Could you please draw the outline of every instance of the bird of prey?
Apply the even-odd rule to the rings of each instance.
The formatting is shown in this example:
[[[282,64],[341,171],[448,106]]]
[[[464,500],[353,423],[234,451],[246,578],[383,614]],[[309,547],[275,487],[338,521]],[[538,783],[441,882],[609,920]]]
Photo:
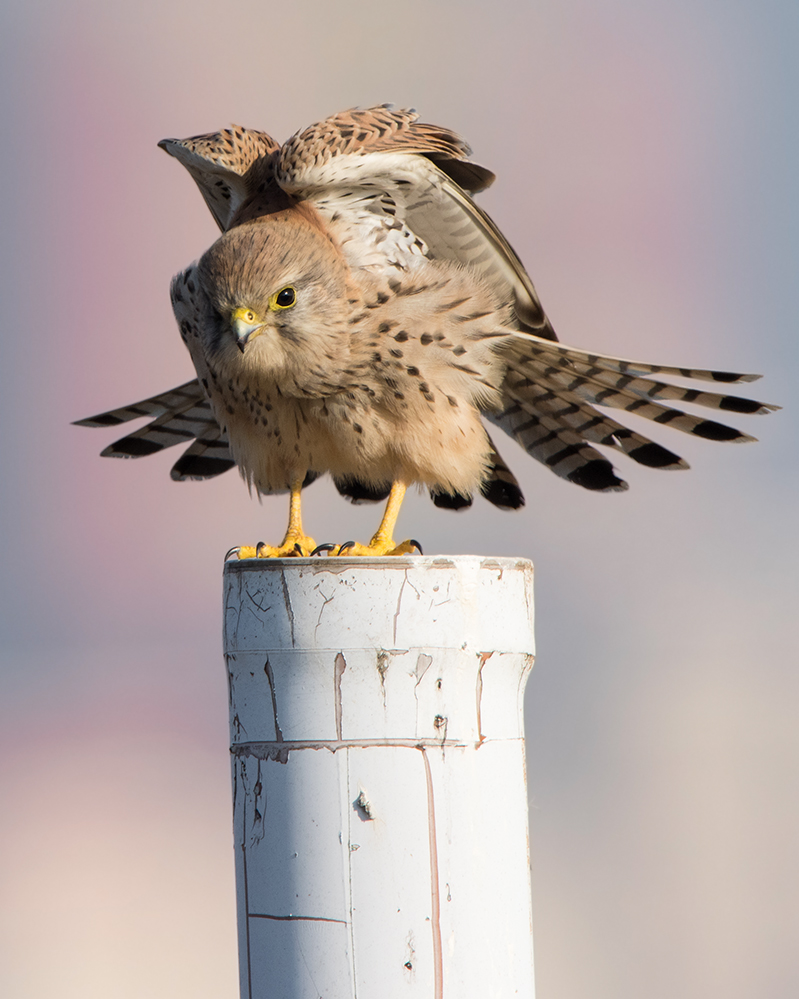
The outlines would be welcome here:
[[[691,435],[717,441],[749,441],[755,439],[716,421],[682,412],[673,401],[748,415],[779,408],[721,392],[673,384],[671,379],[722,383],[748,382],[758,376],[633,362],[559,344],[524,266],[492,220],[471,199],[494,180],[493,173],[471,161],[467,143],[447,129],[419,122],[417,113],[386,105],[342,112],[297,133],[281,146],[265,133],[238,127],[183,140],[165,139],[158,145],[181,162],[194,178],[222,233],[205,255],[172,280],[172,303],[180,331],[196,369],[196,380],[134,404],[78,422],[85,426],[108,426],[148,415],[153,421],[107,448],[102,455],[136,457],[192,440],[171,471],[173,479],[210,478],[235,465],[258,494],[290,491],[290,521],[282,544],[237,548],[239,558],[308,555],[317,547],[301,526],[301,489],[327,472],[341,493],[356,502],[388,498],[384,518],[370,543],[323,546],[333,555],[380,555],[412,552],[419,545],[392,539],[405,489],[416,483],[428,489],[436,505],[455,509],[469,505],[477,491],[498,507],[516,509],[525,503],[517,481],[500,456],[484,421],[505,431],[554,473],[589,490],[612,491],[628,488],[596,444],[656,469],[687,468],[681,457],[614,419],[613,411],[629,412]]]

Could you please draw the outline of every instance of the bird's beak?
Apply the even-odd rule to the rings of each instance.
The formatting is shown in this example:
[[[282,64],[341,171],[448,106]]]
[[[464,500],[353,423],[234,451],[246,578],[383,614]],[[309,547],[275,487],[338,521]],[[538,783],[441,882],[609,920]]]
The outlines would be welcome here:
[[[239,350],[243,353],[248,342],[253,338],[263,332],[265,324],[259,321],[255,321],[247,322],[244,318],[244,314],[248,311],[242,308],[236,310],[233,314],[231,323]]]

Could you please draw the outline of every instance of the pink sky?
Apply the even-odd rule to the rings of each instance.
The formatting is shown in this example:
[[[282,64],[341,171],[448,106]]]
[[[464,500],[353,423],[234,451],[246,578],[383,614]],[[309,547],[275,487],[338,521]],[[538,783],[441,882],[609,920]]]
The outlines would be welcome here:
[[[796,21],[788,5],[641,2],[429,3],[343,5],[179,2],[123,6],[71,0],[1,14],[6,133],[2,399],[14,431],[5,440],[2,704],[0,863],[0,992],[18,999],[216,998],[237,995],[232,856],[220,602],[222,555],[232,544],[277,538],[286,517],[282,497],[254,502],[234,472],[213,483],[171,483],[171,455],[130,463],[96,458],[113,435],[71,427],[70,421],[186,381],[193,373],[170,314],[168,281],[215,239],[215,226],[189,176],[155,146],[160,138],[216,130],[233,120],[283,137],[342,108],[391,100],[464,134],[499,179],[482,200],[526,263],[561,340],[651,361],[764,371],[755,393],[786,406],[796,390],[796,130],[787,95],[796,94]],[[507,446],[529,504],[515,517],[481,504],[457,517],[412,496],[400,525],[432,551],[524,555],[536,562],[539,658],[527,694],[538,999],[684,999],[796,995],[797,684],[793,644],[796,584],[794,412],[775,416],[746,424],[763,442],[741,449],[661,436],[694,466],[683,476],[625,467],[631,490],[603,497],[572,488]],[[307,521],[318,538],[369,537],[377,511],[349,507],[321,483],[307,494]]]

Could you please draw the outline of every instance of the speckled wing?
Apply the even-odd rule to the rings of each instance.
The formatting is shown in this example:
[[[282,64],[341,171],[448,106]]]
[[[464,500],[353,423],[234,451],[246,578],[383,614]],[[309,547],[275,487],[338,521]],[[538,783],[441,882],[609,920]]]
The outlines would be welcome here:
[[[300,132],[285,143],[276,159],[276,178],[282,189],[292,196],[311,201],[324,217],[353,266],[390,270],[405,267],[416,254],[459,262],[473,267],[505,300],[512,302],[521,328],[547,339],[556,339],[521,261],[489,217],[472,200],[467,191],[476,192],[487,185],[494,176],[468,159],[470,148],[452,131],[417,121],[416,112],[380,107],[339,113]]]
[[[197,184],[220,229],[226,232],[243,205],[253,196],[264,173],[264,165],[279,148],[278,143],[265,133],[233,125],[228,130],[182,139],[165,139],[157,144],[185,166]]]

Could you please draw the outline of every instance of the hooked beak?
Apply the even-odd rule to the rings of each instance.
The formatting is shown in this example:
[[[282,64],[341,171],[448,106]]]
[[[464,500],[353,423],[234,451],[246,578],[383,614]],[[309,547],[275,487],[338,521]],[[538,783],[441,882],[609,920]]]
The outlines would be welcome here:
[[[231,324],[235,335],[238,348],[243,353],[248,342],[256,336],[260,335],[263,331],[266,324],[257,320],[248,322],[244,317],[249,311],[243,308],[239,308],[233,313]],[[251,311],[248,315],[252,316]]]

